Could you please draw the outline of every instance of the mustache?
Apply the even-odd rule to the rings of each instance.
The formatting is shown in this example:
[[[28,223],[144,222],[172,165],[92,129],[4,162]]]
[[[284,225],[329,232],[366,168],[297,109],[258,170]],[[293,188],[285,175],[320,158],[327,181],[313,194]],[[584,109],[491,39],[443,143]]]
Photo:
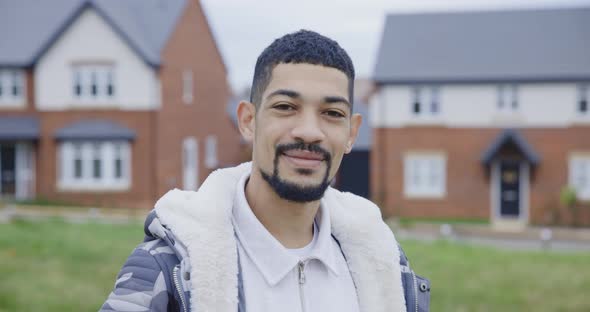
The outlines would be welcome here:
[[[322,155],[324,160],[329,161],[331,160],[331,154],[323,148],[317,144],[310,144],[302,142],[296,142],[292,143],[280,144],[276,146],[275,155],[276,158],[290,150],[305,150],[310,152],[317,153]]]

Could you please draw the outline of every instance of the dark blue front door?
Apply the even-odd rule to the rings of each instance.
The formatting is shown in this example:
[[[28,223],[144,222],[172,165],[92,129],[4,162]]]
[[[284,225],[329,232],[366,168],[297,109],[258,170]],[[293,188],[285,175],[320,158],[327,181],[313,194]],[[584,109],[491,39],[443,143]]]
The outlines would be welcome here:
[[[1,191],[2,195],[14,195],[16,186],[16,178],[15,155],[15,145],[11,144],[4,144],[0,146],[0,165],[1,187]]]
[[[501,163],[500,174],[500,185],[501,207],[500,212],[502,217],[518,217],[520,213],[520,164],[517,162],[511,162],[505,161]]]

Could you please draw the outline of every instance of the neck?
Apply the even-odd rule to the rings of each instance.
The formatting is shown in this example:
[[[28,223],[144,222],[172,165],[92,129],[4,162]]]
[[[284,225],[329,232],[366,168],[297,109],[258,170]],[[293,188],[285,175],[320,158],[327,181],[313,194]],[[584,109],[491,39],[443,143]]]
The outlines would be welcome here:
[[[305,246],[310,243],[313,238],[313,222],[320,205],[320,200],[316,201],[304,203],[293,202],[280,198],[267,182],[264,181],[258,169],[253,168],[249,179],[246,185],[245,193],[247,201],[253,212],[257,218],[263,225],[281,244],[287,248],[300,248]]]

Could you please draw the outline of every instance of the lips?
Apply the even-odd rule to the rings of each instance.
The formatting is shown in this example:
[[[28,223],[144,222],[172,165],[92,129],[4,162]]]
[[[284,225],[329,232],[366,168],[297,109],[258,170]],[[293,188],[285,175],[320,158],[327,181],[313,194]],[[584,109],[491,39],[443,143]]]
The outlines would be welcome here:
[[[287,160],[293,164],[298,167],[313,168],[320,166],[322,162],[326,159],[322,154],[304,150],[289,150],[283,153]]]
[[[309,151],[301,150],[291,150],[284,152],[285,156],[303,159],[308,160],[315,160],[320,161],[324,160],[324,156],[322,154]]]

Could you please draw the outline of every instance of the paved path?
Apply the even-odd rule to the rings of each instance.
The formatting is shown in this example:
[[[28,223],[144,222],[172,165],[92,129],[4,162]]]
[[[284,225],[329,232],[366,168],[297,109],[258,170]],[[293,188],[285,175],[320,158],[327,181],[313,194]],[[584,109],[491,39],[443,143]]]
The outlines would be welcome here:
[[[590,242],[561,240],[553,240],[543,241],[539,239],[517,238],[501,238],[474,236],[456,235],[445,236],[441,235],[434,235],[417,231],[405,230],[396,230],[396,237],[400,239],[412,239],[426,241],[432,241],[442,239],[447,239],[451,241],[466,244],[480,246],[488,246],[510,250],[546,250],[568,252],[577,251],[586,252],[590,252]]]

